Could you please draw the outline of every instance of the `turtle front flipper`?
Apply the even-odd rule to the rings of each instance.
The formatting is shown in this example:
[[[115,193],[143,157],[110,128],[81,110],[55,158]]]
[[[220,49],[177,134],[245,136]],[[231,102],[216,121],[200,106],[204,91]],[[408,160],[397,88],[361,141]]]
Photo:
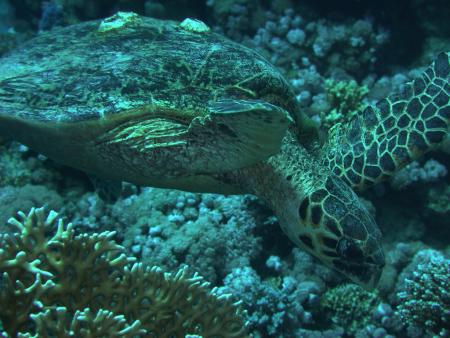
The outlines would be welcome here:
[[[221,173],[251,165],[266,159],[279,152],[283,138],[289,125],[292,121],[287,111],[282,108],[261,100],[245,100],[223,99],[209,104],[210,114],[204,117],[195,117],[188,128],[189,137],[188,138],[192,148],[193,156],[198,153],[204,154],[206,162],[193,163],[199,167],[195,170],[202,173]]]
[[[221,173],[248,166],[267,159],[278,151],[291,119],[284,109],[260,100],[222,100],[210,104],[208,112],[200,114],[189,121],[180,120],[178,115],[154,112],[125,122],[112,128],[95,140],[96,160],[102,162],[101,168],[107,168],[107,172],[93,172],[103,177],[108,177],[143,185],[162,186],[174,186],[173,181],[188,177]],[[171,185],[165,181],[171,180]]]
[[[361,113],[357,115],[346,125],[338,124],[330,130],[329,138],[322,150],[324,164],[356,190],[362,190],[393,175],[396,171],[426,152],[435,148],[448,137],[450,126],[450,52],[441,53],[432,65],[428,67],[420,77],[402,87],[400,91],[380,101],[374,106],[369,106]]]

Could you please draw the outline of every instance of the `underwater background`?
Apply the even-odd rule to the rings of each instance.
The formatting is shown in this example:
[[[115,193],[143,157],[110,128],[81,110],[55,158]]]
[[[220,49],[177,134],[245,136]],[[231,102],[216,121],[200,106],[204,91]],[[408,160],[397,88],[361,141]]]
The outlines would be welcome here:
[[[21,144],[0,140],[0,325],[0,336],[21,332],[23,337],[68,337],[71,329],[73,336],[88,337],[88,322],[98,323],[108,317],[114,325],[92,337],[124,336],[175,337],[198,337],[185,324],[194,318],[199,322],[211,316],[210,331],[204,330],[206,337],[450,337],[450,150],[448,144],[405,167],[388,182],[378,185],[360,195],[381,228],[387,262],[377,290],[365,290],[325,266],[293,244],[283,233],[274,214],[252,195],[234,196],[194,193],[135,186],[125,182],[120,196],[115,202],[102,199],[85,173],[60,165]],[[135,1],[105,0],[92,1],[78,0],[0,0],[0,57],[25,41],[43,32],[84,21],[108,17],[121,10],[162,19],[182,20],[187,17],[201,19],[213,30],[258,51],[281,70],[292,86],[303,110],[326,133],[334,124],[347,121],[365,106],[376,102],[420,74],[441,51],[450,51],[450,2],[442,0],[377,1],[361,0],[326,1],[202,0]],[[75,317],[68,306],[83,296],[92,281],[112,290],[121,288],[107,283],[111,270],[131,263],[133,257],[146,266],[159,268],[142,272],[147,278],[136,278],[127,284],[130,290],[152,288],[150,281],[159,285],[153,288],[156,296],[166,290],[168,295],[159,298],[147,319],[154,324],[136,322],[139,306],[125,305],[126,313],[111,313],[96,317],[83,307]],[[36,279],[34,285],[27,275],[20,298],[11,297],[9,281],[21,278],[21,270],[5,272],[11,264],[21,262],[20,250],[39,260],[66,277],[55,278],[62,290],[52,300],[61,307],[41,305],[37,300],[50,285],[45,283],[46,271],[35,262],[24,269]],[[50,258],[57,250],[52,245],[69,241],[79,256],[59,254],[56,264]],[[65,224],[72,223],[63,237],[55,228],[54,214],[45,222],[49,210],[55,210]],[[80,276],[80,271],[89,259],[100,267]],[[214,330],[214,322],[227,319],[231,324],[229,330]],[[176,293],[196,299],[196,306],[181,304]],[[25,241],[16,246],[8,242],[7,236],[15,233]],[[99,247],[122,255],[99,257]],[[19,222],[7,222],[19,211],[25,212]],[[145,335],[138,328],[154,325]],[[31,208],[44,206],[46,211],[35,210],[28,214]],[[177,320],[165,316],[171,311],[176,313]],[[113,291],[109,304],[118,302]],[[6,258],[8,249],[15,254],[13,258]],[[116,263],[98,262],[106,258]]]

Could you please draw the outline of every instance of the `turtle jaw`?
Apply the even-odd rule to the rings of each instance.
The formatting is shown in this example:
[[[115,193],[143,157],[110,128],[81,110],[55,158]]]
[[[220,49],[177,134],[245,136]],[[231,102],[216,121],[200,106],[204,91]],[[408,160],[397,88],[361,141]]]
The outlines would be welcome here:
[[[344,274],[351,280],[368,290],[375,288],[377,285],[381,276],[385,262],[385,258],[381,246],[377,245],[375,239],[370,239],[365,243],[347,238],[343,237],[338,243],[337,252],[340,257],[336,258],[331,261],[332,267]],[[366,250],[371,247],[373,251],[369,253]]]
[[[338,241],[333,240],[333,243],[337,243],[336,247],[331,247],[327,244],[331,244],[327,234],[316,235],[316,237],[306,248],[301,242],[300,245],[327,266],[343,274],[353,282],[368,290],[376,288],[381,276],[385,263],[385,257],[381,246],[375,239],[371,238],[365,242],[349,238],[344,235]],[[323,240],[318,240],[319,237],[325,238],[325,245]]]
[[[361,286],[366,290],[370,290],[374,289],[377,285],[381,276],[383,270],[383,266],[381,266],[369,263],[363,264],[346,263],[345,261],[335,261],[333,263],[335,268],[342,273],[347,277],[353,282]]]

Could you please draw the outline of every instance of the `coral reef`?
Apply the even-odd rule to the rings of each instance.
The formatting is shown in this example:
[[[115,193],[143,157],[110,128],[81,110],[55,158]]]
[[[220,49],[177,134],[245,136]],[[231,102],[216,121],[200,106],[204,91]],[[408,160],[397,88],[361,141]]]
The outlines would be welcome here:
[[[28,210],[37,205],[44,205],[49,208],[56,210],[60,210],[63,205],[63,201],[57,192],[54,191],[43,185],[26,185],[22,187],[6,186],[0,188],[0,203],[2,206],[0,216],[0,229],[2,233],[7,231],[5,225],[10,216],[15,214],[21,210]]]
[[[242,299],[248,312],[249,327],[262,336],[272,336],[281,337],[288,336],[289,331],[304,327],[314,323],[310,309],[317,306],[319,295],[322,291],[316,283],[310,282],[305,282],[297,283],[296,279],[289,276],[282,278],[270,278],[266,280],[262,280],[252,268],[248,267],[235,269],[225,277],[223,291],[232,293]]]
[[[41,164],[47,159],[43,156],[33,156],[32,152],[25,146],[20,145],[16,143],[12,143],[8,148],[6,145],[0,145],[0,186],[12,185],[15,186],[23,186],[27,184],[49,184],[58,179],[57,174],[53,171],[48,170],[45,165]]]
[[[251,196],[224,196],[136,187],[127,183],[117,201],[102,201],[85,175],[57,164],[20,144],[0,139],[0,336],[20,334],[25,337],[51,336],[64,337],[70,329],[72,336],[137,336],[169,326],[167,322],[178,309],[178,326],[186,324],[177,334],[182,337],[210,336],[207,331],[186,330],[190,323],[201,323],[224,336],[245,336],[242,326],[245,319],[252,336],[285,338],[302,337],[449,337],[449,274],[450,157],[447,149],[439,149],[404,168],[389,182],[378,186],[362,195],[383,232],[387,263],[376,292],[362,290],[291,244],[280,229],[274,215]],[[335,2],[325,1],[163,0],[109,1],[63,0],[0,0],[0,56],[34,35],[74,23],[108,16],[119,10],[130,10],[157,18],[182,20],[186,17],[202,19],[215,31],[258,51],[279,67],[291,84],[302,111],[316,121],[324,133],[337,122],[346,122],[356,110],[385,96],[415,76],[439,51],[450,50],[449,2],[443,0],[357,1]],[[61,218],[71,220],[72,225],[64,225],[53,212],[48,215],[39,209],[5,226],[10,215],[37,205],[56,210]],[[239,306],[227,298],[228,293],[243,301]],[[228,318],[230,325],[220,326],[219,318]],[[212,293],[205,281],[217,287]],[[155,307],[145,297],[154,297]],[[141,305],[146,314],[135,311]],[[94,290],[103,296],[94,298]],[[1,306],[14,303],[15,308]],[[129,261],[134,255],[139,262]],[[137,298],[145,299],[139,306]]]
[[[414,257],[412,261],[400,277],[397,287],[398,306],[397,310],[403,320],[408,327],[407,329],[411,336],[419,337],[423,336],[436,335],[440,337],[448,337],[450,334],[450,260],[445,258],[442,254],[434,250],[421,250]]]
[[[168,192],[162,189],[144,189],[140,195],[133,195],[118,202],[113,206],[112,215],[118,223],[131,225],[123,230],[125,246],[131,247],[133,253],[149,264],[160,266],[171,271],[182,264],[187,264],[195,271],[201,271],[203,276],[213,283],[219,282],[221,276],[228,274],[234,267],[245,266],[261,252],[260,240],[253,236],[256,226],[264,222],[264,216],[256,217],[248,212],[249,205],[254,202],[255,198],[236,196],[227,197],[216,195]]]
[[[448,215],[450,212],[450,184],[445,184],[436,187],[432,187],[427,193],[427,208],[439,214],[444,215]]]
[[[428,159],[421,167],[418,161],[415,161],[411,163],[397,173],[395,175],[390,181],[391,185],[394,189],[400,190],[405,188],[410,185],[417,182],[426,182],[424,183],[435,182],[441,178],[446,176],[448,172],[446,167],[437,161],[432,159]]]
[[[321,113],[321,119],[323,126],[328,129],[337,123],[344,123],[349,121],[358,111],[362,110],[363,106],[364,98],[368,92],[368,88],[365,86],[359,86],[354,80],[346,81],[337,81],[330,79],[325,81],[325,89],[327,93],[327,99],[331,109],[330,111],[325,111]]]
[[[306,20],[299,15],[295,13],[293,9],[286,9],[282,15],[278,16],[272,12],[266,13],[268,19],[263,28],[259,29],[251,41],[254,46],[267,51],[271,61],[281,67],[294,64],[300,67],[320,63],[325,69],[324,73],[334,68],[338,68],[351,74],[360,75],[360,71],[365,70],[375,63],[374,51],[386,42],[387,36],[382,30],[377,32],[369,21],[361,20],[353,23],[335,24],[323,19],[312,22]]]
[[[112,240],[113,232],[75,235],[72,224],[65,225],[62,220],[56,221],[58,214],[54,212],[47,213],[42,209],[32,209],[29,214],[19,213],[19,219],[10,219],[9,223],[17,228],[16,234],[0,236],[0,267],[1,271],[0,316],[5,331],[12,336],[19,334],[27,335],[67,337],[75,335],[79,337],[128,336],[181,337],[188,334],[223,337],[246,337],[244,325],[239,308],[227,295],[217,295],[215,291],[207,290],[208,283],[198,276],[189,277],[185,268],[174,275],[166,274],[156,268],[151,268],[140,263],[133,263],[134,259],[125,255],[124,249]]]
[[[326,291],[322,298],[321,303],[324,311],[334,324],[341,326],[350,334],[354,334],[359,329],[365,326],[370,322],[373,311],[380,301],[380,300],[376,292],[371,292],[363,290],[362,288],[353,284],[345,284]]]

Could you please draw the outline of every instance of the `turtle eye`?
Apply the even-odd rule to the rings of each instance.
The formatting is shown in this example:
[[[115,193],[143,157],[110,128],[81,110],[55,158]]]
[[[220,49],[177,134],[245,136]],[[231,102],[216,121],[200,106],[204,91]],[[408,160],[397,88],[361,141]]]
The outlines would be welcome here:
[[[362,250],[353,242],[345,238],[341,238],[343,239],[340,239],[337,246],[337,250],[340,255],[345,258],[352,261],[361,261],[364,259],[364,255]]]

